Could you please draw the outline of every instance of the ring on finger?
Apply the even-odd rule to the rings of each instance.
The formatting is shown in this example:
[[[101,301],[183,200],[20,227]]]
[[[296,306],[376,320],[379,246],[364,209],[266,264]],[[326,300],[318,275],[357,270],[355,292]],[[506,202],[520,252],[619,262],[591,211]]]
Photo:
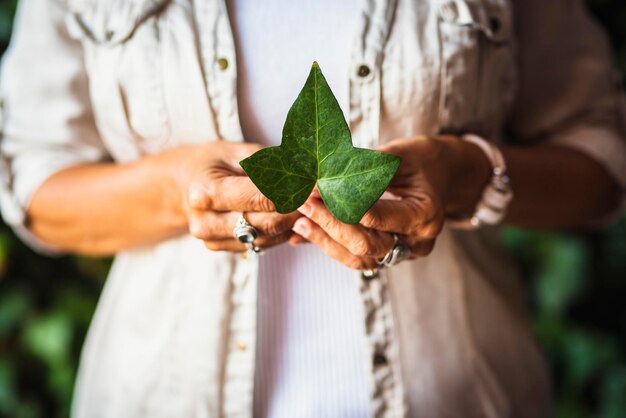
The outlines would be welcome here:
[[[250,224],[246,220],[243,213],[241,213],[233,230],[233,234],[236,239],[240,242],[245,245],[248,250],[255,253],[260,254],[263,250],[258,246],[253,243],[259,235],[258,230]]]
[[[391,249],[378,263],[380,267],[388,266],[392,266],[397,264],[405,260],[411,256],[411,252],[409,248],[405,245],[400,242],[397,234],[393,234],[394,241]]]

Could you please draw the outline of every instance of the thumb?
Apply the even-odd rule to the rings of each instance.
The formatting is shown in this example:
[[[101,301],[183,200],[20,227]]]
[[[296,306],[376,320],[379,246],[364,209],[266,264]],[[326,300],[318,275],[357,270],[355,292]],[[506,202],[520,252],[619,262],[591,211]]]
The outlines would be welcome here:
[[[251,143],[232,143],[227,145],[227,149],[222,158],[225,163],[236,172],[243,174],[244,172],[240,165],[240,161],[241,161],[263,148],[259,144]]]

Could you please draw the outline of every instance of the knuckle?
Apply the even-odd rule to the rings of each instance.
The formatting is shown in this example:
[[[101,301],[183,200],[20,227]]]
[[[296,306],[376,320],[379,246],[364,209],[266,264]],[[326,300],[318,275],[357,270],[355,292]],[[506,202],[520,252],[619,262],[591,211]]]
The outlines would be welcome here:
[[[363,225],[369,228],[374,228],[381,225],[382,223],[382,218],[381,214],[377,211],[373,210],[369,210],[363,217],[361,221],[362,225]]]
[[[411,236],[419,236],[421,232],[422,223],[415,217],[414,217],[408,222],[406,230],[406,235]]]
[[[314,242],[319,244],[324,250],[330,254],[332,252],[336,249],[335,243],[332,238],[331,238],[326,234],[322,231],[316,228],[312,228],[310,233],[307,238]]]
[[[284,224],[284,220],[280,218],[278,219],[272,217],[268,217],[263,221],[260,229],[267,235],[273,236],[281,234],[285,229]]]
[[[251,203],[253,207],[258,208],[259,211],[265,212],[269,212],[273,211],[273,206],[269,200],[261,192],[255,191],[252,195],[251,199]]]
[[[375,252],[375,248],[369,240],[362,238],[355,240],[353,240],[349,246],[350,252],[355,255],[360,256],[366,256],[371,255]]]
[[[193,184],[189,186],[187,197],[187,202],[189,207],[193,209],[202,209],[204,205],[204,200],[205,198],[203,190],[196,184]]]
[[[443,222],[430,222],[427,224],[422,226],[420,233],[420,237],[421,236],[425,238],[432,239],[438,236],[443,226]]]
[[[203,223],[200,219],[196,217],[192,217],[189,223],[189,231],[191,235],[197,238],[204,239],[209,238],[209,235]]]
[[[438,236],[443,228],[444,221],[444,217],[442,211],[436,210],[426,223],[422,225],[420,233],[421,237],[432,239]]]
[[[419,206],[419,215],[414,217],[411,221],[408,230],[408,234],[430,239],[435,238],[441,231],[444,222],[442,213],[439,208],[439,206],[430,196],[424,198],[424,199]]]
[[[195,182],[190,185],[188,192],[188,203],[191,208],[196,209],[206,209],[212,207],[213,203],[214,187],[209,183],[199,182]]]
[[[422,215],[424,219],[431,219],[436,216],[438,210],[438,206],[430,195],[428,195],[423,197],[421,208]]]

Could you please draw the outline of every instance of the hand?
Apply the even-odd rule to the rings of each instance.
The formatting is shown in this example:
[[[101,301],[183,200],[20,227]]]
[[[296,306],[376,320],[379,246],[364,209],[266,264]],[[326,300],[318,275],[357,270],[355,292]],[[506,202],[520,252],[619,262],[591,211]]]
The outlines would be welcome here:
[[[294,229],[302,238],[291,237],[290,243],[302,242],[303,238],[317,245],[330,256],[354,269],[367,269],[376,267],[377,263],[393,246],[393,233],[397,234],[401,243],[409,247],[413,257],[426,256],[433,250],[436,238],[443,227],[445,214],[451,211],[467,210],[480,192],[482,185],[487,181],[489,169],[487,160],[475,146],[461,142],[455,137],[420,137],[412,139],[399,139],[384,145],[378,150],[402,157],[402,163],[385,196],[375,203],[357,225],[346,225],[335,219],[315,193],[299,210],[305,217],[296,221]],[[457,185],[466,185],[468,174],[465,169],[470,166],[474,167],[475,180],[472,186],[462,191],[457,190]]]
[[[246,220],[259,231],[259,236],[254,243],[264,249],[284,242],[293,235],[291,229],[296,219],[302,216],[297,212],[286,215],[276,214],[273,203],[260,192],[239,166],[238,162],[261,148],[257,145],[216,142],[209,145],[190,148],[179,176],[177,183],[183,195],[183,209],[187,215],[189,231],[192,235],[204,241],[207,248],[214,251],[243,251],[246,247],[233,237],[233,229],[241,213],[245,213]]]

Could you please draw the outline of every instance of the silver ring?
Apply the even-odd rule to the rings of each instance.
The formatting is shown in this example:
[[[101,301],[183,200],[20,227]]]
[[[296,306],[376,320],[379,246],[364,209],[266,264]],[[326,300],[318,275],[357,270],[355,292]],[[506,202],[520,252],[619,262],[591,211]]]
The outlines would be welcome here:
[[[233,230],[233,234],[236,239],[240,242],[245,245],[248,250],[258,254],[262,252],[262,249],[258,246],[254,245],[254,241],[255,241],[259,234],[257,229],[248,223],[242,213],[239,217],[235,226]]]
[[[405,260],[410,257],[411,253],[410,249],[399,241],[397,234],[393,234],[394,241],[393,245],[390,251],[378,262],[379,266],[392,266],[397,264]]]

